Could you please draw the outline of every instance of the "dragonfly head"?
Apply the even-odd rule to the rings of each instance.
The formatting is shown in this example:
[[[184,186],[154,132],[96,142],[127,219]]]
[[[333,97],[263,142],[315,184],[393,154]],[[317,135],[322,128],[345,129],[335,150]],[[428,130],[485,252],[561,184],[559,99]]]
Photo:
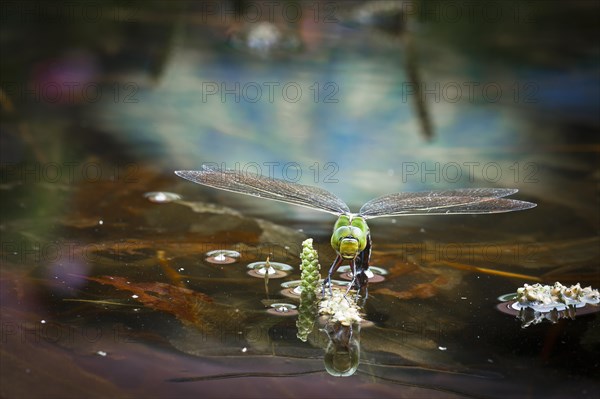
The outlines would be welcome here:
[[[345,259],[353,259],[361,252],[365,249],[369,230],[364,219],[357,217],[351,218],[342,214],[336,223],[331,240],[332,247]]]

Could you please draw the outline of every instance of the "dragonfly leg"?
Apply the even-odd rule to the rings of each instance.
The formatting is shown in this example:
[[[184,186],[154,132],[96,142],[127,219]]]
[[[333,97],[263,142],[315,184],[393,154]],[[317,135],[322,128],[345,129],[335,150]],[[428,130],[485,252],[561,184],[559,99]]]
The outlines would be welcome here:
[[[357,283],[357,279],[356,268],[357,268],[356,263],[356,259],[354,259],[350,261],[350,265],[352,277],[352,279],[348,287],[345,295],[347,295],[350,290],[354,288],[356,283]]]
[[[329,286],[330,295],[332,295],[331,288],[331,280],[332,276],[337,270],[341,264],[343,260],[343,258],[338,254],[329,270],[328,275],[324,280],[323,283],[323,297],[325,293],[325,286]]]
[[[364,288],[367,290],[368,284],[368,276],[365,274],[369,267],[371,252],[371,238],[369,233],[367,236],[367,241],[365,249],[356,257],[355,262],[355,266],[353,269],[353,285],[356,283],[357,292]]]

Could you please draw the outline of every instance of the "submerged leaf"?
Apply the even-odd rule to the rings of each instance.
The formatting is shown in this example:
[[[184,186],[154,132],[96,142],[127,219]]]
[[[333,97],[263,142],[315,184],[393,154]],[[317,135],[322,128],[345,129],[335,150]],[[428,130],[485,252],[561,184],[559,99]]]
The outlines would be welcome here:
[[[187,288],[158,282],[130,282],[125,277],[102,276],[100,277],[87,277],[87,279],[106,285],[110,285],[120,290],[124,290],[129,291],[137,295],[137,300],[146,306],[155,310],[164,311],[172,314],[183,322],[194,324],[199,324],[203,315],[202,310],[208,303],[212,303],[212,299],[206,295]]]

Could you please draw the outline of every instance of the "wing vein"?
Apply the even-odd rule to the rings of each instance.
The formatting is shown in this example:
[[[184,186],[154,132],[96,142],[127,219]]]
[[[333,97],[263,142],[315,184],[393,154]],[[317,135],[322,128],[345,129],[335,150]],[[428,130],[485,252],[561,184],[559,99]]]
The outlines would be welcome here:
[[[337,215],[350,213],[348,206],[338,197],[321,188],[294,183],[290,183],[279,179],[270,178],[250,173],[244,173],[240,171],[215,169],[205,165],[199,170],[175,171],[177,175],[183,178],[199,184],[223,190],[292,204]]]

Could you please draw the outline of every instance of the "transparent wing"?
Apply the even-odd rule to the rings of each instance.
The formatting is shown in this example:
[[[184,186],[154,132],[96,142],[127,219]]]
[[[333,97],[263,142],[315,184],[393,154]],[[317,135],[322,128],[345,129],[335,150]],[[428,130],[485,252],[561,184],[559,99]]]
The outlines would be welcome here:
[[[338,215],[350,213],[348,206],[339,198],[333,194],[321,188],[292,183],[277,179],[239,171],[229,170],[220,170],[203,165],[201,170],[175,171],[175,174],[183,178],[199,184],[219,189],[278,201],[301,206]]]
[[[454,190],[391,194],[376,198],[368,202],[360,209],[359,214],[367,219],[378,217],[410,215],[433,215],[456,214],[483,214],[507,212],[534,208],[536,204],[519,200],[503,199],[503,197],[516,193],[517,189],[478,188],[474,189],[458,189]]]

